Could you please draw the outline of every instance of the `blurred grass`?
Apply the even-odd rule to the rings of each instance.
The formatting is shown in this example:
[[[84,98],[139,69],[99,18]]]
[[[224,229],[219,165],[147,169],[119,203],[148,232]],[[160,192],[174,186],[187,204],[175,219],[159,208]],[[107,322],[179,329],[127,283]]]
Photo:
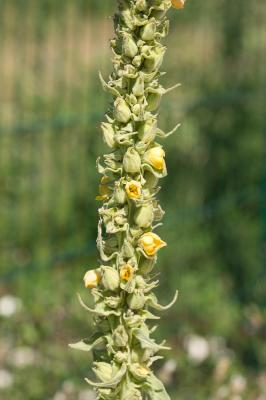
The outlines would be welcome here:
[[[165,69],[168,73],[164,80],[166,87],[180,80],[183,86],[163,100],[160,121],[162,129],[169,130],[180,120],[184,126],[166,142],[169,175],[164,182],[160,198],[167,213],[160,234],[168,241],[168,247],[160,256],[161,286],[159,290],[162,302],[166,302],[177,286],[181,293],[179,302],[162,320],[158,335],[168,338],[174,350],[167,357],[177,360],[177,370],[168,385],[173,397],[185,400],[197,393],[196,400],[214,399],[219,386],[227,385],[234,373],[242,373],[248,381],[248,390],[242,399],[259,399],[259,383],[265,369],[265,243],[263,237],[266,221],[263,217],[263,166],[265,162],[265,149],[263,131],[264,118],[262,109],[265,81],[263,63],[266,40],[264,24],[265,8],[262,0],[253,7],[247,0],[198,2],[191,0],[183,13],[170,13],[171,25]],[[0,394],[2,400],[34,400],[53,399],[63,382],[72,380],[79,391],[85,387],[81,379],[88,374],[90,359],[67,349],[67,343],[91,333],[91,319],[80,309],[75,296],[75,291],[81,291],[83,272],[98,261],[95,246],[97,219],[97,205],[94,200],[98,179],[94,161],[104,151],[99,126],[110,100],[102,91],[96,74],[100,68],[106,76],[111,69],[108,39],[113,36],[111,17],[116,2],[83,1],[3,0],[0,6],[0,50],[1,54],[0,131],[0,295],[10,293],[22,299],[23,309],[11,318],[0,317],[0,368],[9,370],[15,377],[14,385]],[[229,349],[231,366],[223,382],[216,382],[213,377],[220,358],[210,357],[198,367],[189,360],[184,343],[190,334],[197,334],[209,340],[221,336]],[[20,369],[9,362],[13,350],[26,345],[39,353],[41,362]]]

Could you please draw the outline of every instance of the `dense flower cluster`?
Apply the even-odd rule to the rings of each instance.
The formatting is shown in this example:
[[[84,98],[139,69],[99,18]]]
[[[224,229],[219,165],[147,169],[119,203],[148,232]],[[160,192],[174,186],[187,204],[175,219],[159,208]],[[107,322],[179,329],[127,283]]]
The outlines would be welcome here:
[[[89,311],[94,314],[97,331],[93,336],[71,346],[84,351],[92,351],[94,359],[93,370],[100,382],[93,382],[87,379],[88,383],[96,388],[99,400],[165,400],[170,399],[162,383],[154,375],[151,368],[153,363],[162,357],[156,354],[166,348],[163,343],[157,344],[151,336],[155,329],[148,326],[147,321],[160,318],[151,313],[150,309],[165,310],[176,301],[177,293],[169,306],[161,306],[152,290],[159,285],[152,272],[157,259],[157,252],[167,244],[154,231],[164,214],[156,198],[159,189],[157,181],[167,175],[164,149],[156,140],[165,138],[176,130],[178,126],[167,134],[158,128],[156,113],[163,95],[177,86],[167,90],[161,86],[159,79],[162,74],[159,70],[163,60],[166,48],[161,42],[168,32],[169,22],[166,17],[166,13],[171,7],[182,8],[185,1],[167,0],[119,0],[119,9],[114,19],[116,36],[111,42],[114,70],[108,81],[100,77],[104,89],[113,96],[114,101],[106,116],[106,121],[101,124],[104,142],[112,150],[97,161],[98,171],[102,175],[97,198],[104,203],[99,210],[99,219],[97,244],[101,260],[100,266],[87,272],[84,278],[85,286],[90,289],[95,301],[95,308],[91,309],[80,299],[81,304]]]

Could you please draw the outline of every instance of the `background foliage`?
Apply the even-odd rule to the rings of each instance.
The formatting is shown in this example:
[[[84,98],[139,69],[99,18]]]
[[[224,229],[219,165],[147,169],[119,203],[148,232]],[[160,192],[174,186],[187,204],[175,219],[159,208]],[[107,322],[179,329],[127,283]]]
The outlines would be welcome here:
[[[265,19],[266,13],[264,1],[235,0],[205,1],[190,0],[184,12],[170,12],[171,25],[165,69],[168,73],[164,80],[169,86],[180,80],[183,87],[163,100],[160,122],[163,129],[169,130],[180,120],[183,128],[167,142],[167,160],[169,175],[164,181],[160,198],[167,213],[160,234],[168,243],[167,250],[162,251],[159,265],[161,276],[160,296],[166,303],[177,286],[181,292],[179,302],[160,323],[159,337],[168,337],[173,349],[166,357],[166,362],[158,363],[158,372],[167,384],[173,399],[247,399],[266,400],[266,333],[265,256],[266,234],[266,180],[265,143],[266,127],[264,111],[266,82],[264,52],[266,41]],[[97,76],[98,68],[107,76],[111,69],[108,39],[113,36],[111,15],[115,7],[115,1],[81,0],[2,0],[0,6],[0,74],[1,80],[0,103],[0,397],[4,400],[64,400],[68,399],[91,400],[93,396],[81,379],[88,374],[90,359],[67,349],[67,343],[91,333],[91,318],[80,309],[75,296],[76,291],[82,291],[82,277],[87,268],[95,265],[97,258],[95,244],[97,220],[97,205],[94,200],[97,190],[96,157],[104,151],[99,126],[110,99],[102,91]]]

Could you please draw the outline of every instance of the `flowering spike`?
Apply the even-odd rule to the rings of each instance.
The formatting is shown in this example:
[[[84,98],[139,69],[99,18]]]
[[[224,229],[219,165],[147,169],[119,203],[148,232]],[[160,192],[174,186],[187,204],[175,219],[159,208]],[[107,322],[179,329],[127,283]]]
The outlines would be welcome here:
[[[83,351],[93,351],[94,360],[92,369],[96,376],[97,382],[85,379],[97,392],[97,400],[170,400],[164,386],[154,375],[151,368],[153,362],[162,358],[157,353],[161,350],[170,349],[163,344],[157,344],[151,336],[157,327],[148,327],[147,320],[159,320],[149,309],[166,310],[177,301],[177,292],[169,305],[161,306],[152,290],[158,286],[158,281],[153,279],[152,272],[156,264],[158,251],[167,245],[154,231],[164,214],[156,197],[159,190],[158,181],[167,174],[164,149],[157,139],[164,138],[175,132],[179,125],[166,134],[157,125],[157,110],[164,95],[179,86],[179,84],[164,90],[158,79],[164,74],[159,71],[166,49],[160,41],[168,34],[169,24],[165,14],[172,6],[178,9],[184,8],[185,0],[118,0],[119,7],[114,19],[116,36],[111,42],[114,70],[108,81],[99,74],[103,89],[113,96],[113,103],[106,116],[106,121],[101,124],[103,139],[109,150],[97,163],[98,172],[102,175],[96,199],[104,202],[99,209],[99,219],[97,245],[100,255],[101,264],[98,268],[87,271],[84,277],[85,286],[94,298],[94,308],[88,307],[78,294],[79,302],[95,319],[96,333],[91,337],[70,346]]]

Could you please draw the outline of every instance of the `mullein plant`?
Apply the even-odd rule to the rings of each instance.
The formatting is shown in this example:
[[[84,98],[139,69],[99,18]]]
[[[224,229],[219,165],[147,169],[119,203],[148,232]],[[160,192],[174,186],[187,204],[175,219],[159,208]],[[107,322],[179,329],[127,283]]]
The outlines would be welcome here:
[[[84,277],[85,287],[89,289],[94,299],[94,308],[89,308],[79,296],[80,304],[93,315],[96,331],[91,337],[69,346],[93,354],[93,369],[98,381],[85,380],[96,389],[98,400],[165,400],[170,399],[163,385],[152,371],[153,362],[162,358],[157,352],[170,349],[164,343],[156,343],[152,336],[157,326],[151,327],[149,322],[160,318],[152,313],[152,309],[162,311],[172,306],[177,298],[177,291],[172,302],[166,306],[160,305],[153,291],[159,284],[153,271],[157,260],[157,252],[167,244],[153,231],[159,226],[164,213],[156,197],[159,190],[158,181],[167,175],[164,148],[156,139],[164,139],[175,131],[179,124],[170,132],[166,133],[159,129],[157,122],[157,112],[162,96],[179,85],[166,89],[159,83],[159,79],[164,73],[159,71],[167,48],[160,42],[168,34],[169,22],[166,17],[166,13],[172,6],[178,9],[183,8],[185,0],[118,0],[118,10],[114,18],[116,37],[111,42],[114,70],[107,82],[99,75],[104,89],[113,96],[113,102],[101,126],[104,140],[110,151],[97,161],[98,172],[102,175],[99,188],[99,194],[96,199],[103,202],[99,210],[99,219],[97,245],[100,256],[100,265],[94,269],[87,271]]]

